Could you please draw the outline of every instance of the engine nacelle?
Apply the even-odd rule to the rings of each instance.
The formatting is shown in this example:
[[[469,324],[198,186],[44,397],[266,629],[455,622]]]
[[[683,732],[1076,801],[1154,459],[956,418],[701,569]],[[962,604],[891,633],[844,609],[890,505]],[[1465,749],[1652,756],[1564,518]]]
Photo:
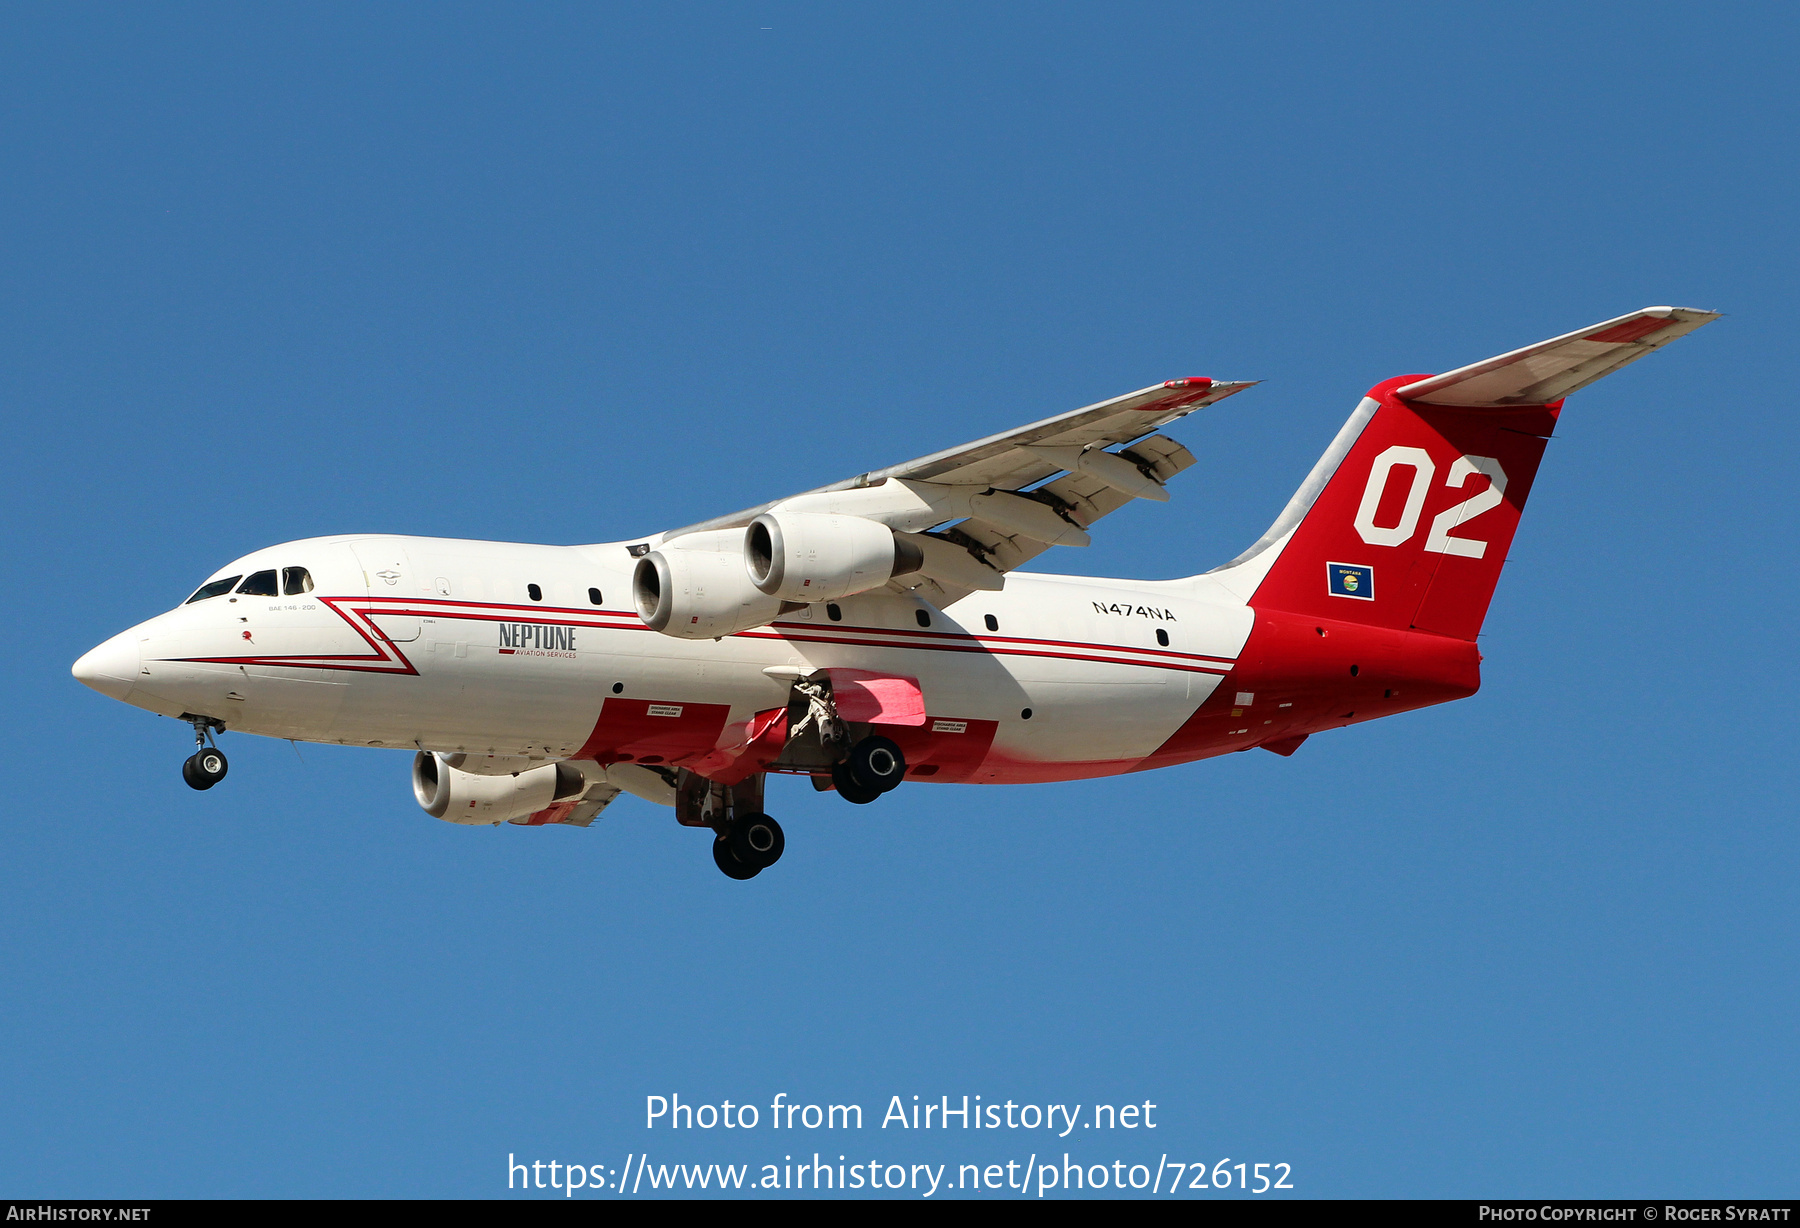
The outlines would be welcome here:
[[[450,767],[472,775],[485,776],[511,775],[534,769],[544,764],[544,758],[531,759],[527,757],[458,752],[439,756],[441,762]]]
[[[634,571],[632,585],[634,605],[641,618],[652,629],[671,636],[694,639],[716,638],[769,624],[780,613],[781,599],[761,592],[750,582],[741,553],[722,550],[664,548],[641,557]]]
[[[580,795],[589,784],[581,771],[568,763],[547,763],[515,774],[478,775],[453,767],[440,755],[421,751],[414,756],[412,779],[415,796],[422,808],[431,816],[460,824],[485,825],[525,818],[557,801]]]
[[[743,543],[748,574],[758,591],[783,600],[811,603],[838,599],[880,587],[894,576],[918,570],[923,560],[918,548],[896,536],[889,527],[877,521],[850,515],[778,511],[760,515],[748,526]]]

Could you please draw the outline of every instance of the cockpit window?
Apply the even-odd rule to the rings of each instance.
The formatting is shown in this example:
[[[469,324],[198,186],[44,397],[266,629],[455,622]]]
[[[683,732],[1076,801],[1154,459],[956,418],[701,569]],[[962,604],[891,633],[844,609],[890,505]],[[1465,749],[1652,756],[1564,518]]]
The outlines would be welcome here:
[[[241,575],[235,575],[210,582],[200,587],[184,604],[190,604],[218,596],[230,592],[240,579]]]
[[[278,595],[275,569],[269,569],[251,574],[236,591],[241,595],[264,596],[273,596]]]
[[[313,581],[308,570],[303,567],[287,567],[283,569],[284,595],[291,596],[303,594],[313,590]]]

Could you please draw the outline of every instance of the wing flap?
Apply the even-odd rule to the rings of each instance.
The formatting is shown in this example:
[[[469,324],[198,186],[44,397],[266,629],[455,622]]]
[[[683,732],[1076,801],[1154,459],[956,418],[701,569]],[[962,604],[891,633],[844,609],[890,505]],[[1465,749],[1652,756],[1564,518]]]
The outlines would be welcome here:
[[[896,479],[975,490],[1019,491],[1064,471],[1059,464],[1034,448],[1076,449],[1135,443],[1165,424],[1255,385],[1256,381],[1220,381],[1194,378],[1174,380],[944,451],[662,534],[662,542],[699,533],[745,527],[759,514],[803,498],[809,511],[830,510],[832,493],[864,491]],[[866,511],[866,502],[839,510],[889,521],[887,515]]]
[[[1084,528],[1133,501],[1134,496],[1087,473],[1072,471],[1038,489]],[[961,523],[944,536],[962,539],[961,544],[974,546],[991,567],[1002,572],[1014,569],[1048,550],[1051,545],[975,518]],[[1148,471],[1159,484],[1166,484],[1172,477],[1195,464],[1197,460],[1185,446],[1170,438],[1158,435],[1138,442],[1116,454]]]
[[[1214,404],[1253,385],[1256,381],[1218,381],[1193,377],[1147,388],[935,454],[865,475],[869,482],[893,476],[953,485],[975,485],[1014,489],[1031,484],[1060,471],[1060,467],[1026,450],[1030,448],[1081,448],[1131,442],[1180,417]]]
[[[568,817],[562,820],[563,824],[586,827],[614,800],[620,795],[621,790],[611,785],[600,789],[593,790],[577,804]]]
[[[510,820],[513,824],[536,826],[559,824],[584,827],[589,826],[604,808],[620,795],[620,788],[608,784],[592,785],[578,797],[555,803],[526,817]]]

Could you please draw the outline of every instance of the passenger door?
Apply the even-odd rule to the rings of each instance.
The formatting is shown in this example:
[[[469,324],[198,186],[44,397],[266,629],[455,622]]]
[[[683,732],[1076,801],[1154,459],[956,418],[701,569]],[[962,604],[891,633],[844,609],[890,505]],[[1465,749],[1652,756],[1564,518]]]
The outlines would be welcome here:
[[[387,539],[365,539],[350,543],[364,574],[368,595],[376,600],[371,616],[374,622],[393,643],[407,643],[417,640],[421,633],[421,619],[416,615],[383,613],[383,605],[398,605],[419,595],[419,584],[404,547],[399,541]]]

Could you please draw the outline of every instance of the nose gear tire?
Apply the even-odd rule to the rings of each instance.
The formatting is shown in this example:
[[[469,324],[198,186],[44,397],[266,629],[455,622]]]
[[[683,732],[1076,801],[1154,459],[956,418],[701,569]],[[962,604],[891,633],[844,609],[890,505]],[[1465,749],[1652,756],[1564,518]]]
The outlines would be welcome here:
[[[182,770],[183,779],[191,788],[202,791],[211,788],[224,778],[228,770],[228,763],[224,754],[215,748],[207,747],[197,752],[183,763]]]

